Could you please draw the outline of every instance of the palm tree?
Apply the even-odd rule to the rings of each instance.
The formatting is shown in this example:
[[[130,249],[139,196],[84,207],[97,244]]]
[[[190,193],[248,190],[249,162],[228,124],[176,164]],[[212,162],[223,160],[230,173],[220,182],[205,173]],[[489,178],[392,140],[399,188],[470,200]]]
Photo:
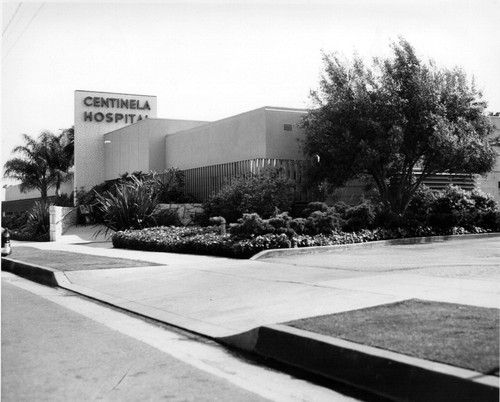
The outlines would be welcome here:
[[[22,134],[25,145],[15,147],[12,152],[20,155],[7,161],[4,166],[4,177],[15,179],[20,181],[20,191],[24,192],[35,189],[40,191],[42,201],[46,201],[49,188],[56,187],[56,195],[60,196],[59,191],[61,183],[67,178],[67,173],[73,163],[73,148],[69,146],[70,139],[66,140],[69,136],[66,132],[73,129],[68,129],[59,136],[46,131],[41,133],[36,140],[26,134]]]
[[[38,189],[41,194],[42,201],[46,201],[48,190],[54,185],[54,181],[50,174],[47,164],[46,157],[46,143],[43,142],[47,139],[40,136],[38,141],[26,134],[22,134],[25,145],[15,147],[12,152],[21,155],[7,161],[4,166],[4,177],[15,179],[20,181],[20,191],[25,192],[34,189]]]
[[[74,126],[71,127],[71,128],[63,130],[61,136],[61,140],[63,147],[63,151],[65,156],[70,164],[70,166],[74,166]]]
[[[47,153],[46,157],[49,170],[51,175],[55,181],[56,197],[61,197],[60,188],[62,183],[70,178],[73,175],[67,173],[74,164],[74,131],[72,127],[71,129],[62,131],[61,135],[57,136],[49,132],[43,132],[39,138],[43,138],[47,145]]]

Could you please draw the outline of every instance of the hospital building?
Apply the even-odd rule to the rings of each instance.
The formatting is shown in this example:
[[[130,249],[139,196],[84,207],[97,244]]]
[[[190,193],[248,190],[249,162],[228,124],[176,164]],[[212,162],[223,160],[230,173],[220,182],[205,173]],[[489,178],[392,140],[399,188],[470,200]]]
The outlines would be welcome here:
[[[73,181],[64,184],[62,192],[69,194],[75,191],[89,191],[95,185],[116,179],[125,173],[142,172],[162,172],[169,168],[174,167],[184,171],[186,180],[186,192],[199,202],[203,202],[233,177],[248,173],[257,173],[269,167],[280,167],[285,175],[296,182],[301,181],[301,164],[303,160],[300,144],[305,135],[298,125],[308,110],[267,106],[215,121],[183,120],[157,117],[157,96],[77,90],[74,94],[75,163]],[[497,154],[497,161],[493,171],[486,178],[444,174],[434,176],[425,183],[432,188],[443,188],[449,184],[455,184],[469,190],[475,188],[490,194],[500,203],[500,145],[498,141],[494,147]],[[39,196],[38,192],[20,193],[18,186],[11,186],[6,188],[2,211],[6,213],[27,210]],[[364,184],[354,182],[340,194],[345,202],[355,203],[363,193]],[[500,135],[500,117],[494,116],[492,120],[497,129],[495,135]],[[297,198],[305,202],[305,195],[297,193]]]

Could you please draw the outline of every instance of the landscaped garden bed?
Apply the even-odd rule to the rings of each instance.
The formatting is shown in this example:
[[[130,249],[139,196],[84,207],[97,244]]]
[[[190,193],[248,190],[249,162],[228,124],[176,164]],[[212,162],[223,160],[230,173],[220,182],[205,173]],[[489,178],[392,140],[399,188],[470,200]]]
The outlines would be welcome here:
[[[153,191],[137,180],[123,185],[117,192],[118,196],[100,196],[105,226],[117,232],[112,236],[113,247],[153,251],[211,255],[235,258],[249,258],[263,250],[289,248],[341,245],[373,241],[419,237],[485,233],[498,231],[500,227],[500,216],[495,203],[490,197],[476,191],[468,192],[451,186],[441,192],[423,188],[415,195],[404,216],[397,215],[388,210],[384,204],[368,201],[352,206],[339,202],[330,206],[323,202],[311,202],[301,211],[294,211],[294,217],[287,212],[279,213],[280,208],[290,208],[291,203],[286,203],[275,195],[287,188],[274,175],[271,179],[251,177],[237,181],[204,204],[204,213],[197,220],[202,226],[178,227],[158,224],[161,219],[154,215],[154,203],[149,203],[146,213],[144,207],[139,211],[137,205],[142,205],[140,200],[149,199]],[[203,226],[209,224],[210,218],[217,216],[220,223],[224,219],[229,223],[226,235],[216,226]],[[271,203],[274,198],[281,202]]]
[[[338,245],[359,243],[382,240],[408,238],[420,236],[447,235],[473,233],[485,233],[483,229],[477,228],[473,231],[468,231],[462,228],[451,228],[450,230],[437,232],[431,228],[418,228],[414,230],[402,229],[393,230],[385,229],[362,230],[355,232],[346,232],[338,231],[328,234],[306,235],[293,232],[281,233],[269,233],[244,235],[232,234],[220,235],[220,230],[217,226],[201,227],[157,227],[138,230],[126,230],[115,233],[112,238],[113,246],[119,248],[153,251],[209,255],[236,258],[249,258],[261,251],[271,249]]]
[[[499,365],[499,309],[487,308],[447,303],[442,303],[412,299],[410,300],[342,313],[309,318],[287,323],[287,325],[297,328],[403,354],[472,370],[485,374],[498,375]]]

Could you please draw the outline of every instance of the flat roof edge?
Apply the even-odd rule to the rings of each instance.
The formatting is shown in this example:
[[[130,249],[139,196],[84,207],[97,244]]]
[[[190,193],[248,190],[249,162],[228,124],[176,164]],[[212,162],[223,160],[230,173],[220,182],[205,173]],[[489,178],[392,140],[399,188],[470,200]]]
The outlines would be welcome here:
[[[310,109],[304,108],[299,108],[281,107],[269,106],[265,106],[264,108],[265,110],[274,111],[287,111],[301,113],[306,113],[310,111]]]
[[[121,95],[140,96],[144,96],[157,98],[157,95],[138,94],[128,93],[118,92],[120,93],[112,92],[99,91],[83,90],[74,90],[74,92],[88,92],[93,93],[108,94]]]
[[[270,111],[285,112],[300,113],[300,114],[304,113],[308,113],[309,111],[308,109],[304,109],[281,107],[264,106],[237,114],[220,119],[212,121],[208,121],[207,124],[214,124],[219,123],[241,116],[253,113]],[[189,131],[196,130],[204,126],[196,127],[175,132],[166,134],[166,136],[174,136],[178,134],[184,134]]]

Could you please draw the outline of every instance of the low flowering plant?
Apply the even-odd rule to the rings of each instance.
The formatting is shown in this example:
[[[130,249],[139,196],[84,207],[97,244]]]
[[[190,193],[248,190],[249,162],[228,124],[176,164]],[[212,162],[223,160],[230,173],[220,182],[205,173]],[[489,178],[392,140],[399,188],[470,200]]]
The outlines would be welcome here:
[[[447,230],[436,230],[429,227],[417,227],[413,229],[365,229],[355,232],[348,232],[336,231],[326,234],[308,235],[291,232],[281,233],[268,233],[243,237],[231,234],[221,235],[218,226],[202,227],[193,226],[187,227],[164,226],[135,230],[128,230],[116,232],[112,237],[113,247],[151,251],[181,253],[208,255],[235,258],[249,258],[263,250],[286,248],[325,246],[340,245],[382,240],[427,236],[475,233],[483,233],[487,231],[475,226],[473,231],[460,227],[454,227]]]

